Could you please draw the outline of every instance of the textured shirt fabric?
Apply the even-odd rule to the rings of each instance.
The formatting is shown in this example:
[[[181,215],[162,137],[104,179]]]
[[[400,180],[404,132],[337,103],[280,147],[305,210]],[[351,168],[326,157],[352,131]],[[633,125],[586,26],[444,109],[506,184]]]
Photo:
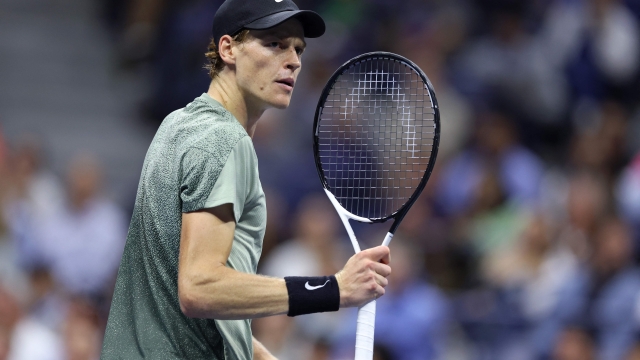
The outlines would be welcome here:
[[[258,175],[257,159],[251,140],[244,129],[232,115],[208,95],[203,94],[184,108],[172,113],[163,121],[146,155],[126,244],[119,271],[102,352],[102,359],[185,359],[248,360],[253,358],[252,339],[249,320],[221,320],[188,318],[180,310],[177,285],[179,250],[182,214],[227,203],[233,204],[236,226],[233,243],[227,266],[241,272],[255,273],[260,255],[266,222],[266,209],[264,196]]]

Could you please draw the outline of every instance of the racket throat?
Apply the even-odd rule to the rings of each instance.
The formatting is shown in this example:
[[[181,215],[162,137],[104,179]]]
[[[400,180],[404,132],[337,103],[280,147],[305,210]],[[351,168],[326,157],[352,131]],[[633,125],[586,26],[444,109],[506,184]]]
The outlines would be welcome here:
[[[361,249],[353,231],[352,227],[350,226],[349,219],[345,216],[340,215],[341,219],[349,236],[351,242],[354,249],[355,253],[360,253]]]
[[[371,223],[372,221],[366,218],[359,217],[352,214],[347,211],[341,206],[339,202],[336,198],[330,191],[325,188],[324,190],[332,204],[335,208],[346,229],[355,252],[356,253],[360,253],[361,249],[351,226],[349,220],[352,219],[362,222]]]

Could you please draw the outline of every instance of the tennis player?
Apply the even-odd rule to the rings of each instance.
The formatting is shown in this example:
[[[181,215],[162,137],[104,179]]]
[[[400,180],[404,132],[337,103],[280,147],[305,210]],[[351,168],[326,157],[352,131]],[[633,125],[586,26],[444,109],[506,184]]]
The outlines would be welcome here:
[[[249,319],[277,314],[300,315],[362,305],[384,294],[390,272],[388,247],[375,247],[353,256],[339,273],[333,276],[272,278],[256,275],[266,223],[265,199],[258,175],[258,165],[251,137],[262,114],[268,108],[284,109],[288,106],[301,66],[301,59],[306,45],[304,38],[320,37],[325,31],[325,23],[317,13],[301,10],[290,0],[227,0],[219,9],[213,20],[213,38],[209,53],[211,84],[208,92],[168,116],[158,130],[145,158],[127,241],[119,271],[102,352],[102,359],[275,359],[270,353],[252,337]]]

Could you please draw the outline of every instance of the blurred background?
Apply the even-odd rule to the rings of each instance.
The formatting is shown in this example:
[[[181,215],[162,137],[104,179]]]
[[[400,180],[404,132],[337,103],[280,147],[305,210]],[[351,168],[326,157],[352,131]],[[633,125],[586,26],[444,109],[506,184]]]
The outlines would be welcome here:
[[[411,58],[432,80],[441,108],[442,138],[437,164],[428,186],[399,229],[391,245],[393,273],[386,295],[378,301],[376,360],[416,360],[445,359],[476,360],[639,360],[640,354],[640,0],[296,0],[300,8],[318,11],[327,21],[328,31],[321,39],[310,39],[291,107],[285,111],[268,111],[260,122],[254,139],[269,215],[260,272],[271,276],[333,274],[353,252],[337,214],[321,191],[313,160],[311,131],[316,102],[325,83],[336,68],[355,55],[374,50],[391,51]],[[0,1],[0,299],[0,360],[97,359],[144,155],[157,127],[168,113],[182,107],[207,90],[209,79],[203,68],[212,19],[221,0],[4,0]],[[280,359],[340,360],[353,358],[355,310],[293,318],[283,316],[254,320],[254,334]],[[389,225],[355,227],[361,241],[370,246],[379,244]]]

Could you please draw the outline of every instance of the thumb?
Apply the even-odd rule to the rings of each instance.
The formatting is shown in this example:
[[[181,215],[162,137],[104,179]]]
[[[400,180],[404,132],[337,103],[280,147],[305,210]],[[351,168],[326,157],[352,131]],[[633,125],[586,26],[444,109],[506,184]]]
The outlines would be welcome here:
[[[381,262],[387,264],[389,263],[390,251],[390,249],[386,246],[379,246],[365,250],[365,257],[377,262]]]

